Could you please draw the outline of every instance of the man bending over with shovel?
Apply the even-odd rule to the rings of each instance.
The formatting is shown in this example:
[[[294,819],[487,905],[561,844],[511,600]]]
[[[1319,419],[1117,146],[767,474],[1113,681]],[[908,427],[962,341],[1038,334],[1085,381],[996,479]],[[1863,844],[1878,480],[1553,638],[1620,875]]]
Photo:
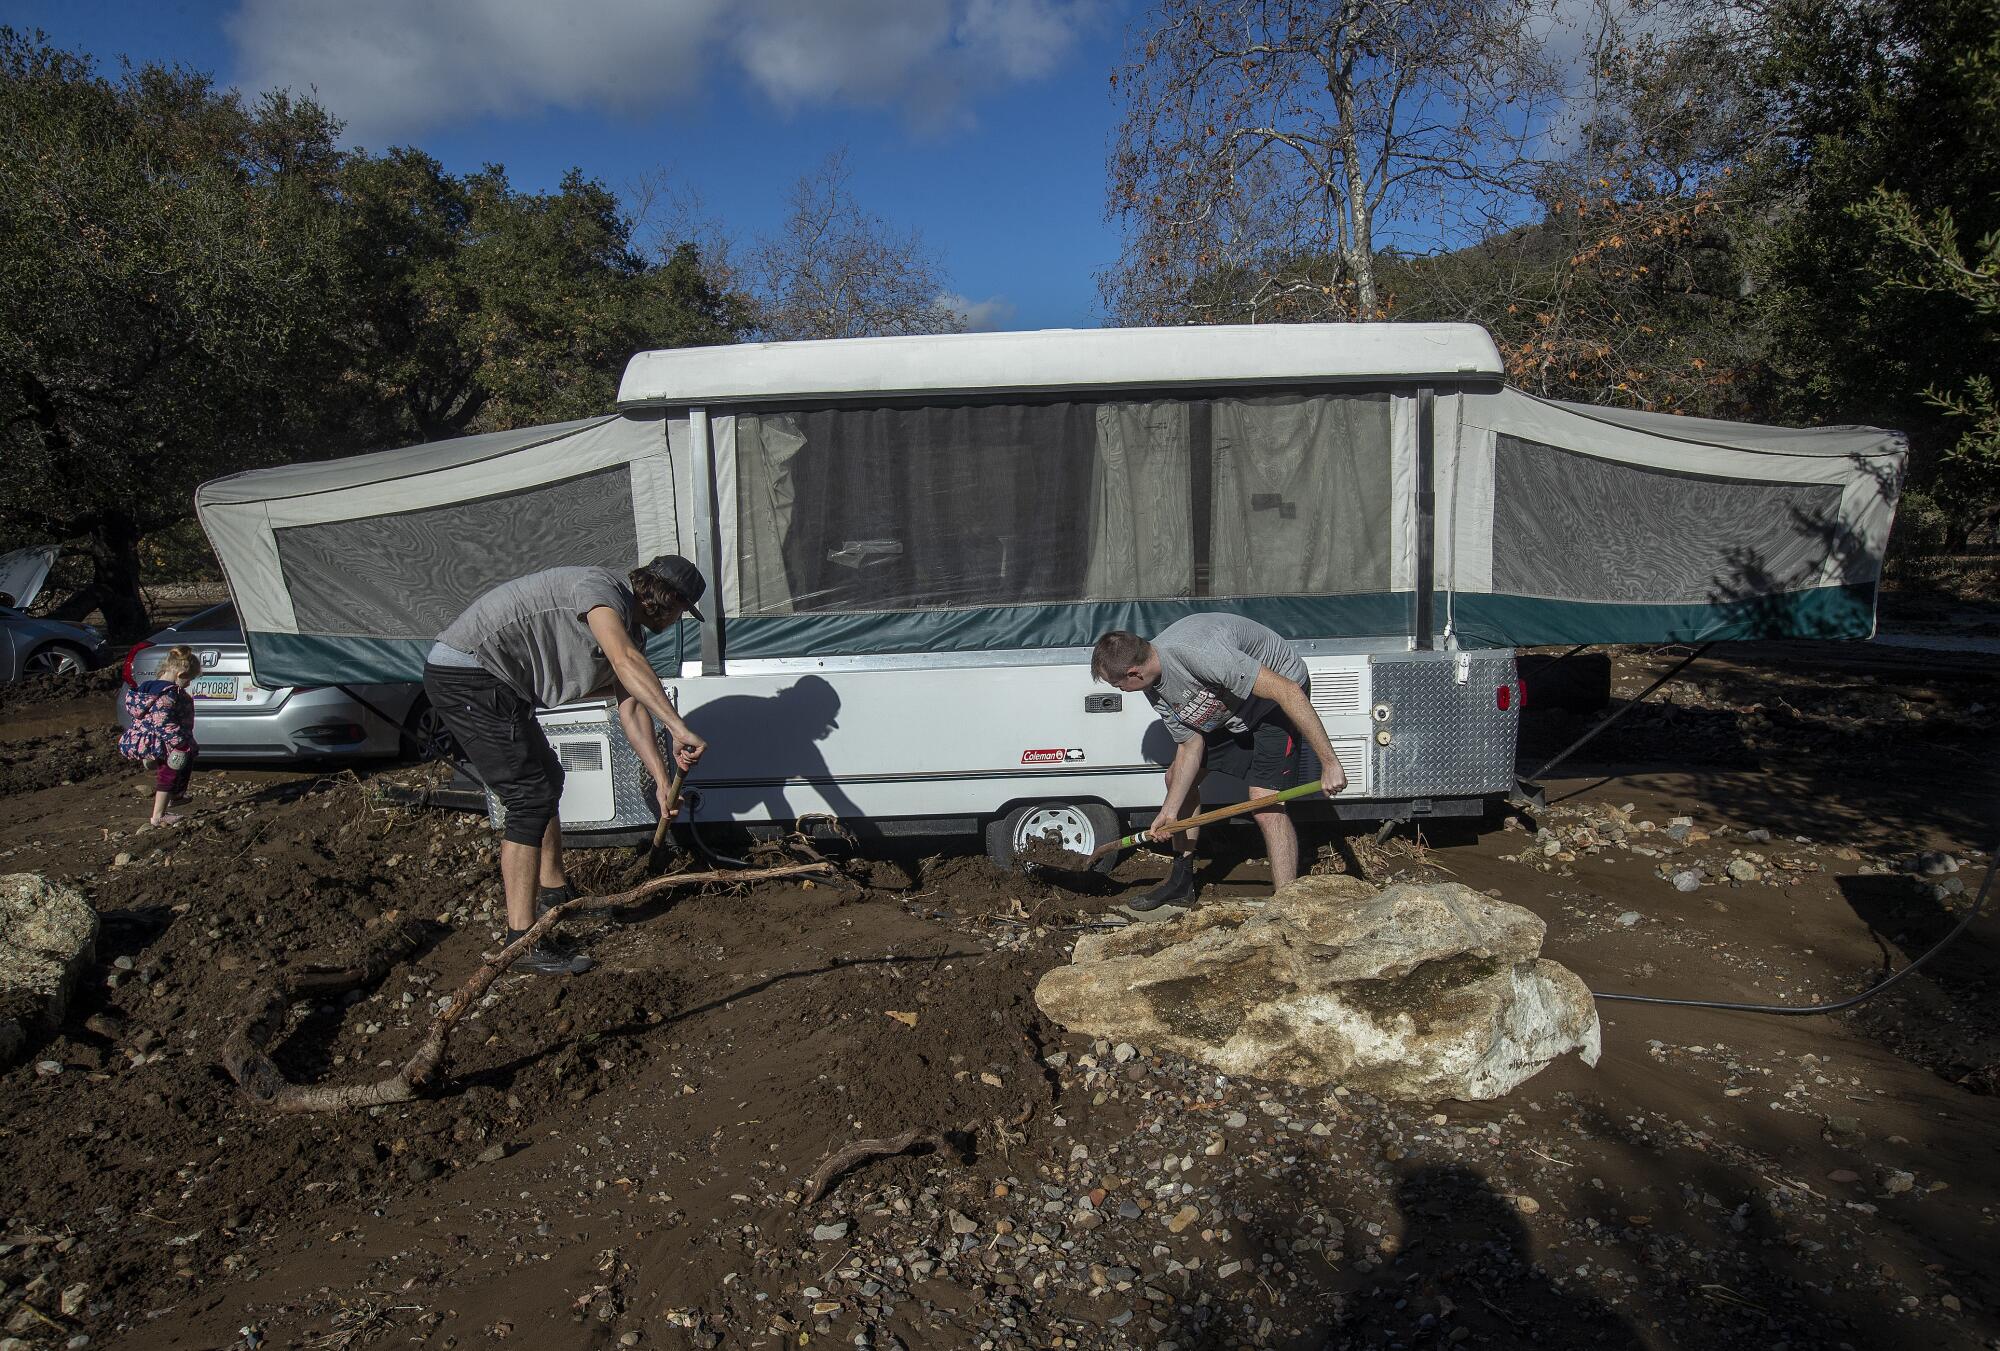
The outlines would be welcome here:
[[[1301,737],[1320,760],[1324,794],[1334,796],[1347,784],[1317,711],[1310,704],[1306,664],[1278,633],[1240,615],[1214,613],[1189,616],[1172,624],[1150,642],[1128,631],[1108,631],[1094,645],[1092,676],[1125,692],[1145,692],[1177,746],[1165,776],[1165,801],[1147,835],[1170,846],[1174,856],[1170,875],[1163,883],[1127,906],[1137,912],[1190,901],[1194,894],[1193,857],[1196,829],[1170,835],[1163,830],[1199,801],[1198,785],[1209,770],[1245,780],[1251,800],[1273,796],[1299,781],[1298,745]],[[1298,876],[1298,838],[1283,803],[1252,812],[1266,843],[1275,890]]]
[[[563,870],[558,809],[565,774],[535,715],[536,707],[552,707],[608,692],[615,694],[624,733],[653,779],[663,813],[670,809],[670,779],[656,741],[655,722],[670,731],[681,770],[690,769],[707,748],[674,710],[642,649],[642,629],[659,633],[686,613],[702,619],[697,603],[707,588],[699,571],[685,557],[663,555],[623,577],[604,567],[558,567],[530,574],[487,591],[441,634],[427,657],[423,686],[471,766],[507,808],[500,854],[510,944],[522,936],[540,913],[573,897]],[[516,960],[512,968],[550,975],[581,974],[593,963],[542,943]]]

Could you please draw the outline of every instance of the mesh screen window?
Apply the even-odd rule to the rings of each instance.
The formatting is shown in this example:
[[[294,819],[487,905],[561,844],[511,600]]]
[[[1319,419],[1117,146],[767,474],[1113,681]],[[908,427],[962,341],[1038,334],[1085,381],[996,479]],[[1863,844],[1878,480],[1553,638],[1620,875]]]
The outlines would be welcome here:
[[[1496,593],[1553,599],[1636,604],[1725,603],[1810,586],[1824,558],[1843,549],[1838,486],[1731,479],[1635,466],[1501,434],[1496,442],[1492,588]]]
[[[747,614],[879,611],[1063,602],[1386,591],[1389,573],[1390,403],[1386,393],[1342,393],[1213,399],[823,409],[735,418],[740,612]]]
[[[450,624],[470,602],[494,586],[548,567],[597,564],[626,572],[638,553],[628,466],[618,465],[512,494],[387,515],[275,530],[274,534],[300,633],[429,639]]]

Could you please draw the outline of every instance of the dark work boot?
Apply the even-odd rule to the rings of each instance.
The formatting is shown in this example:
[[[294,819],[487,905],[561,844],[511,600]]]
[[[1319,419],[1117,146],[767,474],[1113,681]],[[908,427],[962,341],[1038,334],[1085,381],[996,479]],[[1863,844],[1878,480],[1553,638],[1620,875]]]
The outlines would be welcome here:
[[[1189,852],[1175,855],[1169,876],[1161,883],[1137,899],[1126,903],[1126,908],[1135,912],[1145,912],[1167,905],[1183,905],[1192,900],[1195,892],[1193,855]]]
[[[574,898],[576,894],[572,886],[566,883],[559,887],[539,887],[535,904],[534,915],[537,920],[546,915],[549,910]],[[552,930],[545,935],[540,946],[550,952],[559,954],[573,953],[578,945],[565,938],[557,930]]]
[[[594,960],[587,956],[567,953],[553,949],[545,939],[516,959],[509,969],[537,974],[559,976],[583,974],[594,967]],[[504,945],[511,945],[524,935],[526,931],[507,929]]]
[[[558,887],[539,887],[534,912],[536,919],[540,918],[557,905],[565,903],[575,898],[575,892],[572,885],[566,882]]]

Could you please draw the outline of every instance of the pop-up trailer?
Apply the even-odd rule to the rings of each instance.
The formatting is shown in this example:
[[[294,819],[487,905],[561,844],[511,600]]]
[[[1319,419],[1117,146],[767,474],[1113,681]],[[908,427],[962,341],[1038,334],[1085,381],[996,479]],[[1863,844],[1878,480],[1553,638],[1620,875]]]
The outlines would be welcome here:
[[[615,415],[230,476],[203,486],[196,506],[228,576],[260,683],[363,684],[419,679],[428,644],[465,604],[493,584],[559,563],[629,567],[665,551],[693,558],[711,580],[706,623],[658,636],[648,651],[691,726],[711,743],[687,794],[697,822],[775,822],[822,814],[884,830],[983,829],[998,856],[1054,827],[1085,852],[1158,809],[1169,743],[1144,700],[1091,683],[1088,649],[1109,628],[1150,635],[1188,613],[1225,609],[1258,619],[1295,643],[1349,784],[1332,809],[1359,820],[1470,813],[1513,787],[1520,694],[1512,651],[1530,645],[1872,635],[1876,586],[1905,461],[1902,437],[1876,428],[1782,429],[1551,402],[1504,386],[1498,350],[1478,326],[1367,324],[1026,332],[747,345],[644,352],[627,364]],[[614,715],[602,702],[548,711],[542,718],[568,772],[562,820],[573,833],[650,826],[651,796]],[[1210,778],[1209,801],[1241,797],[1241,784]]]

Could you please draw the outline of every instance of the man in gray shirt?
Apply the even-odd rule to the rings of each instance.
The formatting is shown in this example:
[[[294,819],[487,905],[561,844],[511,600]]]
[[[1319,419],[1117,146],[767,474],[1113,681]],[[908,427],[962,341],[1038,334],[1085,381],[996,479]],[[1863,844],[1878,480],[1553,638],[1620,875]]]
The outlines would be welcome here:
[[[1167,836],[1161,828],[1188,813],[1199,800],[1198,785],[1209,770],[1245,780],[1251,799],[1270,797],[1298,782],[1300,740],[1318,756],[1326,796],[1338,794],[1347,784],[1318,713],[1311,705],[1305,663],[1278,633],[1245,617],[1224,613],[1191,615],[1167,627],[1150,642],[1127,631],[1111,631],[1096,641],[1092,664],[1093,677],[1126,692],[1144,692],[1177,745],[1166,773],[1165,801],[1148,832],[1155,841],[1169,842],[1175,858],[1167,881],[1128,906],[1139,911],[1192,900],[1195,829]],[[1281,803],[1251,813],[1265,838],[1275,890],[1298,876],[1298,834]]]
[[[664,555],[622,577],[604,567],[557,567],[504,583],[476,599],[439,637],[427,657],[424,682],[430,700],[472,766],[507,809],[500,855],[510,943],[519,938],[541,912],[572,897],[563,868],[558,810],[565,774],[534,713],[609,691],[616,696],[622,729],[654,781],[663,813],[668,805],[668,773],[656,741],[655,722],[673,735],[675,759],[685,771],[701,757],[706,744],[683,723],[642,650],[643,630],[662,631],[686,613],[701,618],[697,605],[707,586],[695,565],[678,555]],[[547,974],[574,974],[589,969],[590,959],[565,955],[544,943],[515,961],[514,968]]]

